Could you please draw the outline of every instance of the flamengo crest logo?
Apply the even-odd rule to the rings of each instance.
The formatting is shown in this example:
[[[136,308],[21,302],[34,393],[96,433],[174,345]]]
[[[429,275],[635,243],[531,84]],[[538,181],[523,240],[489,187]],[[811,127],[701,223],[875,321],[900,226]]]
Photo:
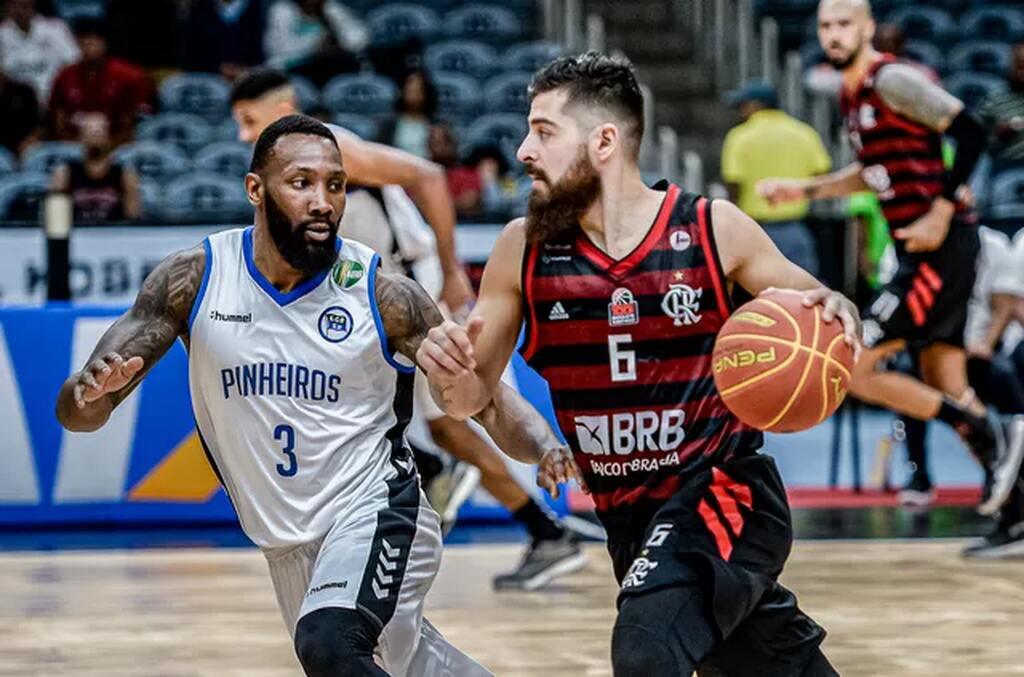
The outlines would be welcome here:
[[[683,325],[692,326],[701,320],[700,307],[700,300],[702,296],[703,288],[695,289],[685,284],[672,284],[663,298],[661,306],[666,315],[674,319],[673,325],[678,327]]]
[[[608,311],[609,325],[615,327],[633,325],[637,324],[639,320],[639,315],[638,304],[635,300],[632,292],[626,288],[618,288],[612,293],[611,302],[608,307]]]

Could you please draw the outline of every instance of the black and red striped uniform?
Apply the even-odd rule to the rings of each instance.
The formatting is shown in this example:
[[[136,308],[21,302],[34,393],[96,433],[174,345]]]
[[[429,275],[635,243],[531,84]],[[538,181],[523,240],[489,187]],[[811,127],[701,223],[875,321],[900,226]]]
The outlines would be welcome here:
[[[610,528],[612,523],[646,524],[644,518],[679,490],[688,472],[728,460],[736,453],[748,454],[762,445],[761,433],[742,424],[726,409],[713,383],[711,357],[715,338],[730,310],[710,223],[710,201],[668,185],[664,203],[650,231],[632,253],[617,262],[593,244],[581,229],[567,241],[526,246],[523,270],[526,334],[522,349],[525,359],[548,381],[559,425],[571,447],[592,493],[598,513]]]
[[[879,70],[898,61],[894,56],[885,54],[871,66],[860,86],[853,93],[843,90],[840,104],[851,142],[864,169],[861,177],[878,196],[885,216],[891,229],[898,229],[908,225],[928,211],[934,200],[942,194],[946,175],[941,134],[892,110],[876,90],[875,83]],[[959,204],[957,220],[971,222],[975,217],[966,206]]]

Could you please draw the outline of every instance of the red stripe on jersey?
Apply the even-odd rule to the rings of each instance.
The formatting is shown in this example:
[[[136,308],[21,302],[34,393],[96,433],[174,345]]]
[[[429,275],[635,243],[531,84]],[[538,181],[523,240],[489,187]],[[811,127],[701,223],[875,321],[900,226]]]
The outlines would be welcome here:
[[[724,526],[711,506],[704,500],[701,501],[698,507],[698,511],[708,529],[714,538],[720,554],[724,560],[728,561],[732,553],[733,546]]]
[[[744,522],[736,501],[731,494],[729,494],[725,488],[716,484],[712,484],[710,488],[718,503],[729,525],[734,536],[739,537],[742,533]]]
[[[862,153],[865,157],[872,158],[879,156],[897,156],[909,153],[926,153],[932,150],[932,143],[928,138],[916,136],[900,138],[889,138],[872,140],[868,133],[862,133]],[[920,159],[916,161],[931,164],[932,160]],[[886,167],[890,162],[886,161]]]
[[[922,262],[919,266],[919,272],[926,282],[937,292],[941,290],[943,286],[943,281],[936,271],[927,262]]]
[[[566,302],[565,290],[567,286],[572,286],[572,300],[602,299],[606,304],[611,300],[608,288],[609,282],[601,276],[582,274],[574,275],[538,276],[532,280],[532,302]],[[678,272],[682,274],[684,278],[675,281],[684,283],[702,285],[705,281],[692,271],[655,271],[630,274],[628,278],[629,288],[636,297],[651,295],[663,296],[665,292],[664,284],[666,276]]]
[[[919,294],[925,308],[929,309],[934,306],[935,298],[934,294],[921,277],[915,277],[913,281],[913,289]]]
[[[606,512],[635,503],[640,498],[656,501],[669,499],[678,491],[681,485],[681,479],[679,475],[675,474],[666,477],[662,482],[652,487],[645,485],[629,488],[620,488],[607,492],[592,492],[596,510],[600,512]]]
[[[723,320],[728,317],[730,307],[727,301],[721,278],[723,274],[721,270],[717,251],[714,251],[715,244],[710,235],[707,220],[707,211],[710,207],[707,198],[701,198],[696,205],[698,224],[701,235],[701,243],[704,250],[706,264],[711,274],[712,283],[715,290],[718,308]]]
[[[926,314],[919,296],[915,289],[911,289],[907,296],[907,305],[913,321],[916,326],[923,326],[926,319]]]
[[[715,467],[712,471],[715,485],[721,485],[730,491],[746,508],[751,509],[753,501],[752,492],[749,486],[737,482],[719,468]]]
[[[944,174],[945,168],[944,163],[936,159],[908,159],[903,158],[885,162],[886,167],[891,176],[897,176],[905,173],[910,174]]]
[[[606,359],[601,365],[590,367],[583,365],[553,366],[544,369],[544,376],[551,384],[576,389],[595,389],[616,387],[621,384],[611,381],[611,369]],[[711,355],[693,355],[658,361],[646,361],[636,364],[636,380],[641,383],[655,382],[660,378],[669,377],[673,374],[681,374],[688,378],[692,374],[711,369]],[[607,322],[605,322],[605,332],[607,332]],[[624,411],[628,409],[616,409],[616,411]],[[688,405],[693,407],[695,402]],[[671,320],[667,324],[671,326]]]
[[[523,290],[525,302],[529,315],[527,343],[522,352],[524,359],[529,359],[536,349],[538,333],[536,306],[534,302],[534,289],[535,281],[534,274],[538,252],[538,247],[528,245],[528,255],[523,282]]]
[[[907,221],[911,221],[925,214],[930,208],[930,203],[926,201],[896,206],[887,206],[882,202],[883,214],[890,223]]]

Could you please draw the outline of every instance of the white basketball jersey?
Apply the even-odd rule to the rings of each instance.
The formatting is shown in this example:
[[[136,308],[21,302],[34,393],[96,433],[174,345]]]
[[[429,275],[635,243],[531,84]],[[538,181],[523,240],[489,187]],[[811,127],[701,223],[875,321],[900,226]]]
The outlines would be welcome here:
[[[253,228],[215,233],[204,242],[207,257],[204,279],[190,317],[189,377],[194,411],[202,442],[231,499],[246,535],[262,548],[306,543],[325,534],[338,516],[356,509],[373,509],[376,502],[387,503],[387,480],[413,475],[414,467],[403,437],[410,413],[414,369],[391,356],[374,295],[379,258],[370,248],[350,240],[338,240],[338,263],[288,293],[281,293],[258,271],[253,259]]]

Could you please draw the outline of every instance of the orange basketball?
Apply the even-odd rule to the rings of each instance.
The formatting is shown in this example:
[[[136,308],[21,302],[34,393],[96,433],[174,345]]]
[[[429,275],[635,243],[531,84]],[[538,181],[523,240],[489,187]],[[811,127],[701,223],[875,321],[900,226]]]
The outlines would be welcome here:
[[[731,315],[718,334],[713,355],[714,381],[726,405],[743,423],[770,432],[793,432],[808,429],[827,419],[841,404],[848,389],[853,361],[853,351],[844,341],[841,321],[836,319],[826,324],[821,318],[822,306],[803,307],[800,292],[779,290],[767,293],[744,305]]]

